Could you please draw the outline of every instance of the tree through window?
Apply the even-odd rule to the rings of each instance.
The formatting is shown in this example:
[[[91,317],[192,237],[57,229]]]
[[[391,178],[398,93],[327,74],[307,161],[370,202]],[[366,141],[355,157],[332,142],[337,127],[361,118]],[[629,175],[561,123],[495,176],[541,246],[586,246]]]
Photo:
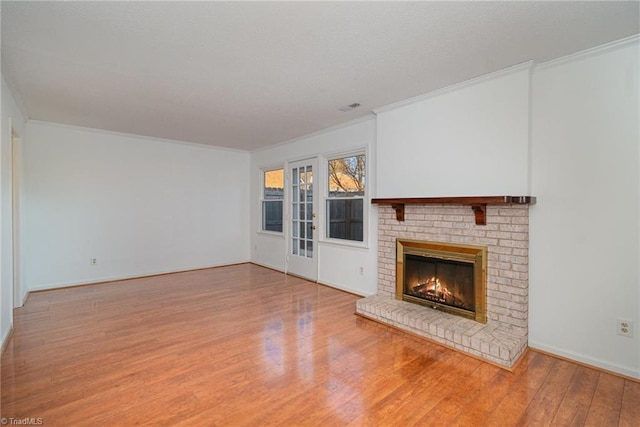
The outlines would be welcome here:
[[[329,189],[327,203],[327,237],[332,238],[356,241],[364,241],[364,199],[366,183],[366,163],[364,154],[351,156],[329,160],[328,167]]]

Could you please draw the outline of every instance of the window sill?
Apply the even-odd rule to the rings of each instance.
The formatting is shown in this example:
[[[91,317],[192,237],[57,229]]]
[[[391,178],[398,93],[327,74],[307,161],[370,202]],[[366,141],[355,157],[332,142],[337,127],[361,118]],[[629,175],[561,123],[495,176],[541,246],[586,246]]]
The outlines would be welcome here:
[[[257,230],[256,234],[274,237],[279,237],[284,239],[284,233],[282,232],[277,232],[261,230]]]
[[[368,242],[362,242],[354,241],[339,239],[328,238],[324,238],[319,240],[319,244],[326,245],[343,247],[347,247],[359,249],[368,250],[369,248]]]

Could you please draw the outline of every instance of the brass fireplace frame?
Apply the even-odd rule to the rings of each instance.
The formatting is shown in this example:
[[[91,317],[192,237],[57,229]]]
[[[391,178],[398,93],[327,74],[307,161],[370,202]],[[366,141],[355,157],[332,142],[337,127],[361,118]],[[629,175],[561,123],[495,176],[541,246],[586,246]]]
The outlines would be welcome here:
[[[397,238],[396,243],[396,299],[415,303],[474,320],[481,323],[487,323],[486,304],[486,284],[487,262],[487,247],[448,243],[421,241]],[[411,296],[404,293],[404,280],[405,272],[404,257],[407,254],[474,264],[475,311],[466,310]]]

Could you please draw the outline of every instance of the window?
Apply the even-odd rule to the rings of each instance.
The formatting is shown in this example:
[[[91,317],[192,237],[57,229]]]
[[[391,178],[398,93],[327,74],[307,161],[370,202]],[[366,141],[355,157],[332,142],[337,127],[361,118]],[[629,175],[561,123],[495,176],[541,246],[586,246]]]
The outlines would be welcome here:
[[[328,195],[326,209],[327,215],[327,226],[326,235],[330,238],[358,241],[362,242],[364,238],[364,216],[365,174],[365,154],[360,154],[347,157],[328,160]]]
[[[284,169],[277,169],[264,172],[262,199],[262,230],[266,231],[283,232],[283,210],[284,188]]]

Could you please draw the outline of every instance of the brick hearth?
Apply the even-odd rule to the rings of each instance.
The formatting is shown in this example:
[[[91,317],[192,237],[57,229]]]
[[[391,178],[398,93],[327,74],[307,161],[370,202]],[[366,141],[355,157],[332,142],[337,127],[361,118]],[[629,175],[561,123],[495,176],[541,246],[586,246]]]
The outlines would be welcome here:
[[[357,301],[356,313],[416,334],[508,368],[513,366],[527,347],[528,333],[528,205],[514,205],[486,206],[487,225],[476,225],[473,212],[468,206],[421,204],[406,205],[404,222],[397,221],[395,211],[388,205],[379,205],[378,280],[378,294]],[[395,299],[396,261],[396,238],[487,246],[487,310],[488,322],[484,324],[419,305]]]

